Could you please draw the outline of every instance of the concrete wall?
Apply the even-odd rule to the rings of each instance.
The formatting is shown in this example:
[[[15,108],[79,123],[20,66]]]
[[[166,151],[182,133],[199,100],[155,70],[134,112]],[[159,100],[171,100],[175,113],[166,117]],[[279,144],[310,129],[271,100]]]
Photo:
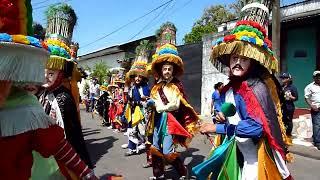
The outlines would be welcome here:
[[[95,64],[101,61],[105,63],[111,68],[119,67],[121,65],[116,61],[119,59],[123,60],[125,56],[125,52],[118,52],[118,53],[103,55],[104,56],[95,57],[88,59],[79,60],[79,65],[82,67],[86,68],[87,66],[91,68],[93,68]]]
[[[202,50],[202,43],[199,43],[195,44],[191,44],[179,46],[177,47],[178,49],[179,55],[182,59],[184,63],[184,75],[180,78],[183,83],[185,92],[188,98],[189,103],[191,104],[198,113],[200,113],[201,105],[201,72]]]
[[[214,35],[203,36],[203,46],[202,67],[202,77],[201,98],[201,115],[206,116],[210,116],[211,97],[214,90],[214,84],[215,84],[220,81],[226,83],[228,82],[228,77],[220,72],[210,61],[210,57],[212,50],[211,51],[212,46],[212,42],[213,42],[220,37],[224,35],[223,33],[218,33]]]

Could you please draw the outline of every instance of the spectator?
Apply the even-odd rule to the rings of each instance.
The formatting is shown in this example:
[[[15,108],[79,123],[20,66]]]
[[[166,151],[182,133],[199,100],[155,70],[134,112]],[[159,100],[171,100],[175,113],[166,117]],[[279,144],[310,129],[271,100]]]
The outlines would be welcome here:
[[[97,98],[98,100],[99,96],[99,93],[100,95],[98,80],[94,78],[93,77],[92,84],[91,83],[89,91],[90,93],[91,109],[91,112],[93,112],[94,108],[94,106]]]
[[[314,145],[320,150],[320,104],[320,71],[314,71],[313,76],[314,82],[313,82],[306,86],[305,91],[304,89],[305,95],[305,99],[307,103],[310,107],[311,109],[311,113],[313,128],[313,137]]]
[[[297,88],[293,85],[292,76],[288,73],[284,73],[280,75],[280,78],[282,82],[282,96],[284,97],[283,110],[283,120],[286,127],[286,134],[288,138],[288,139],[286,143],[288,145],[292,145],[292,135],[293,123],[292,121],[295,109],[294,101],[297,101],[298,99],[298,93]]]
[[[215,90],[212,95],[211,109],[211,113],[213,116],[215,108],[214,107],[214,103],[220,100],[220,93],[223,87],[223,83],[221,82],[219,82],[214,85],[214,90]]]

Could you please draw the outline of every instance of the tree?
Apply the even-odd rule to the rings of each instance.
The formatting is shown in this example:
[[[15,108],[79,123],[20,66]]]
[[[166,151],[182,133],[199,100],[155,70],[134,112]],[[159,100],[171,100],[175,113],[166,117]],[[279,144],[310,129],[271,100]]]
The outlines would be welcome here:
[[[90,75],[91,78],[97,78],[99,82],[99,84],[102,84],[107,77],[110,76],[109,68],[104,62],[100,61],[100,62],[95,64],[93,68],[92,73]]]
[[[247,4],[254,2],[254,0],[237,0],[236,2],[229,5],[229,8],[233,10],[235,15],[239,16],[241,12],[241,9]]]
[[[44,40],[46,31],[45,27],[44,29],[43,27],[40,23],[34,22],[33,21],[33,26],[32,26],[33,28],[34,36],[39,39]]]
[[[185,44],[200,42],[202,41],[202,36],[206,34],[215,32],[217,31],[217,27],[224,22],[230,21],[236,17],[226,6],[218,5],[214,5],[207,8],[205,9],[203,14],[201,18],[199,20],[195,22],[190,33],[186,34],[183,40],[184,40]]]

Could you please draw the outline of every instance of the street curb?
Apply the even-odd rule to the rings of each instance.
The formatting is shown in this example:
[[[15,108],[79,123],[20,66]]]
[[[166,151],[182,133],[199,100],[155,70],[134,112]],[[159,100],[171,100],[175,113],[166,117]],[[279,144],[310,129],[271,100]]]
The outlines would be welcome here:
[[[313,159],[320,160],[320,150],[315,149],[317,148],[312,147],[308,147],[300,145],[294,145],[290,147],[289,146],[289,151],[294,154],[309,158]]]

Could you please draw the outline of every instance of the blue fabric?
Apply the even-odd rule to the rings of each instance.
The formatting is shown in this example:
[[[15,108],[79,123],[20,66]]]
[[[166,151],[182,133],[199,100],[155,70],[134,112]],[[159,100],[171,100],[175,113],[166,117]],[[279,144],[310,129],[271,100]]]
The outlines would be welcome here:
[[[249,138],[258,139],[262,137],[263,131],[262,125],[259,120],[255,120],[250,117],[249,116],[246,107],[246,105],[243,99],[239,94],[235,93],[234,92],[234,97],[236,105],[236,109],[238,114],[241,119],[241,121],[237,124],[239,125],[234,125],[226,123],[222,124],[217,124],[216,127],[216,132],[219,134],[225,134],[232,135],[234,134],[239,137],[244,138]],[[220,99],[221,100],[216,103],[215,102],[215,107],[218,112],[221,112],[221,107],[222,105],[225,101],[225,94],[223,93],[221,94],[220,95]]]
[[[156,114],[155,119],[155,124],[153,138],[153,146],[156,148],[165,155],[174,152],[174,146],[173,139],[172,135],[168,134],[169,133],[163,134],[162,135],[161,128],[162,126],[167,124],[163,124],[165,119],[163,117],[164,112],[160,114]]]
[[[215,102],[219,100],[220,100],[220,94],[218,90],[215,90],[212,94],[212,100]]]
[[[228,153],[228,149],[235,143],[235,139],[233,135],[230,139],[226,138],[225,138],[223,142],[220,146],[215,149],[211,157],[210,157],[206,160],[200,164],[192,168],[192,171],[196,176],[198,180],[207,180],[210,173],[212,172],[211,179],[217,179],[218,176],[221,170],[221,168]]]
[[[137,145],[131,141],[129,139],[128,148],[128,149],[132,150],[136,150]]]
[[[284,103],[285,107],[287,111],[294,111],[295,108],[294,101],[297,101],[298,99],[298,93],[297,88],[293,85],[292,84],[288,85],[289,86],[283,88],[283,93],[288,92],[286,91],[290,91],[293,97],[297,97],[296,98],[293,102],[293,100],[285,100]]]
[[[150,89],[147,83],[144,84],[140,85],[142,86],[134,86],[132,92],[133,97],[133,101],[138,102],[142,101],[141,100],[141,96],[139,92],[139,88],[142,87],[142,89],[143,95],[149,97],[150,95]]]
[[[311,112],[312,121],[313,129],[313,140],[316,147],[320,148],[320,112]]]

